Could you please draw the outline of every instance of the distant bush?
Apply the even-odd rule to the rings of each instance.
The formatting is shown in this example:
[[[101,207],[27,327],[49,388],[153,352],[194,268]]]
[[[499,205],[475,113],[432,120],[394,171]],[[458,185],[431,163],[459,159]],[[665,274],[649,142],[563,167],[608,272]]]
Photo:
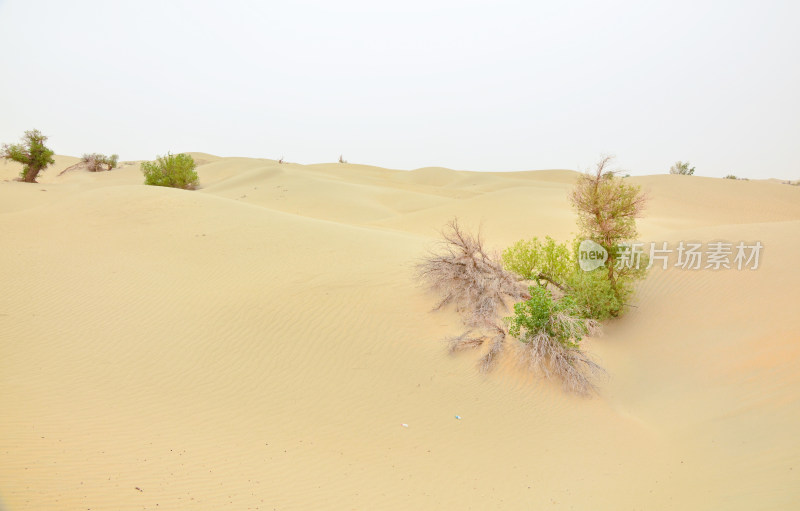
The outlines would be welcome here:
[[[195,171],[196,165],[192,157],[189,155],[182,153],[174,155],[168,153],[167,155],[158,157],[155,161],[142,163],[141,168],[144,175],[146,185],[162,186],[186,189],[195,189],[199,184],[199,177]]]
[[[689,167],[690,163],[688,161],[684,163],[685,162],[678,161],[669,170],[670,174],[693,175],[695,171],[695,167]]]
[[[23,182],[35,183],[38,174],[48,166],[54,163],[53,157],[54,151],[48,148],[44,145],[48,137],[44,136],[39,130],[28,130],[23,136],[20,144],[3,144],[0,148],[0,158],[17,162],[23,165],[20,178]]]
[[[118,163],[118,155],[114,154],[110,156],[98,153],[92,153],[90,154],[84,154],[81,159],[81,163],[83,163],[89,171],[94,172],[105,170],[110,170],[117,167]]]
[[[115,154],[108,156],[98,153],[89,153],[87,154],[83,154],[79,162],[62,170],[59,174],[60,176],[71,170],[82,168],[85,168],[91,172],[97,172],[105,170],[110,170],[118,166],[118,155]]]

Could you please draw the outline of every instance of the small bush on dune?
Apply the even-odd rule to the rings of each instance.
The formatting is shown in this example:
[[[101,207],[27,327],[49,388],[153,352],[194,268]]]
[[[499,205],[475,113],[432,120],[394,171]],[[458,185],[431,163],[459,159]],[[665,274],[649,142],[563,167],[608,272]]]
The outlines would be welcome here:
[[[452,302],[460,313],[467,330],[460,335],[449,339],[449,346],[451,351],[480,347],[490,340],[490,348],[481,361],[482,370],[488,370],[496,358],[503,350],[507,331],[499,320],[500,311],[508,311],[508,301],[515,301],[529,297],[526,289],[514,274],[505,270],[497,257],[485,250],[480,235],[473,236],[462,229],[457,220],[452,220],[442,232],[443,242],[438,250],[433,251],[417,265],[418,276],[427,286],[442,297],[433,310],[438,310]]]
[[[595,333],[598,329],[597,321],[586,318],[574,300],[569,295],[556,300],[545,287],[535,286],[530,288],[531,298],[514,305],[514,315],[506,319],[509,325],[509,334],[518,339],[523,345],[522,351],[532,369],[540,371],[547,377],[554,376],[558,378],[566,389],[581,394],[586,394],[597,389],[593,380],[606,372],[580,349],[580,342],[585,336]]]
[[[578,215],[578,224],[583,236],[601,245],[609,255],[605,265],[608,279],[618,301],[624,304],[631,279],[640,278],[644,275],[643,270],[637,270],[617,263],[623,255],[622,249],[637,237],[637,232],[635,219],[640,217],[648,199],[639,186],[628,184],[616,176],[616,172],[607,168],[614,157],[605,156],[598,162],[594,171],[585,173],[580,176],[570,196],[571,202]],[[623,309],[609,312],[613,315],[619,314]]]
[[[544,287],[551,286],[557,289],[559,293],[570,296],[579,307],[585,317],[597,320],[604,320],[617,315],[624,309],[626,301],[633,291],[633,281],[643,276],[648,262],[644,254],[640,254],[640,269],[626,269],[617,271],[616,289],[607,277],[607,270],[604,266],[588,272],[581,269],[578,263],[578,249],[580,241],[576,239],[571,247],[566,243],[558,243],[548,236],[543,243],[536,238],[529,240],[520,240],[503,252],[502,257],[504,268],[518,275],[518,279],[532,281]]]
[[[81,161],[89,171],[96,172],[106,170],[110,170],[117,167],[118,163],[118,155],[114,154],[110,156],[98,153],[83,154]]]
[[[441,298],[435,310],[453,302],[468,330],[455,337],[448,339],[450,352],[489,345],[478,363],[482,371],[488,371],[500,356],[508,350],[509,333],[523,344],[516,352],[528,360],[530,369],[540,370],[547,376],[560,377],[567,388],[580,393],[586,393],[593,389],[592,379],[600,370],[578,346],[581,337],[594,330],[596,324],[593,320],[587,319],[573,299],[567,298],[554,302],[543,286],[527,287],[517,275],[503,268],[501,260],[484,249],[481,237],[464,232],[454,219],[443,232],[444,243],[440,250],[433,252],[418,265],[418,274],[430,289],[440,294]],[[537,254],[541,251],[537,241],[519,244],[518,253]],[[521,302],[514,305],[515,317],[504,321],[500,318],[509,310],[510,302]],[[560,252],[562,247],[549,239],[544,246]],[[546,332],[546,337],[536,336]]]
[[[186,189],[195,189],[199,184],[199,177],[195,171],[196,165],[192,157],[183,153],[174,155],[168,153],[167,155],[158,157],[155,161],[142,163],[141,168],[145,178],[145,184],[148,185],[172,187]]]
[[[35,183],[38,174],[48,166],[54,163],[53,157],[54,151],[48,148],[44,145],[48,137],[44,136],[39,130],[31,130],[25,132],[19,144],[3,144],[0,148],[0,158],[17,162],[22,164],[23,168],[20,175],[20,180],[24,182]]]
[[[695,167],[690,167],[690,163],[688,161],[686,162],[677,161],[669,170],[670,174],[687,175],[693,175],[695,171]]]
[[[525,287],[518,282],[518,278],[512,273],[505,270],[495,255],[486,252],[480,235],[473,236],[462,229],[457,220],[452,220],[442,232],[443,243],[417,266],[419,277],[427,284],[429,288],[440,295],[441,299],[434,309],[437,310],[453,302],[457,310],[464,313],[465,325],[475,327],[485,326],[494,323],[498,311],[505,308],[507,299],[517,300],[528,296]]]
[[[587,318],[602,321],[619,315],[625,306],[625,300],[631,295],[632,287],[626,279],[618,283],[616,292],[612,287],[603,267],[587,272],[579,268],[568,277],[565,285],[571,298],[580,306]]]
[[[536,281],[540,284],[548,282],[563,290],[563,285],[570,274],[574,272],[574,263],[568,247],[564,244],[558,244],[548,235],[543,243],[536,238],[529,240],[520,240],[503,252],[502,257],[504,268],[515,273],[524,279]]]
[[[592,172],[585,173],[578,180],[570,196],[584,237],[601,246],[607,253],[607,259],[595,270],[584,271],[579,263],[581,240],[577,239],[571,244],[559,243],[549,237],[518,241],[502,253],[502,261],[484,250],[481,238],[465,233],[454,220],[444,232],[444,250],[431,254],[418,265],[419,276],[442,297],[436,309],[454,302],[468,330],[450,340],[450,351],[490,345],[480,361],[481,369],[488,370],[509,344],[508,338],[517,338],[517,352],[530,368],[550,377],[559,377],[566,389],[583,394],[596,390],[594,380],[605,372],[581,349],[580,340],[598,330],[598,321],[619,315],[624,309],[637,280],[646,276],[648,258],[630,242],[636,237],[635,219],[641,215],[647,199],[638,186],[626,183],[606,168],[612,157],[603,157]],[[508,308],[509,301],[514,301],[514,316],[499,320],[499,314]],[[537,284],[524,290],[531,281]]]
[[[81,160],[77,163],[62,170],[59,174],[59,177],[69,171],[80,168],[85,168],[91,172],[97,172],[106,170],[110,170],[118,166],[118,155],[114,154],[110,156],[98,153],[88,153],[82,155]]]

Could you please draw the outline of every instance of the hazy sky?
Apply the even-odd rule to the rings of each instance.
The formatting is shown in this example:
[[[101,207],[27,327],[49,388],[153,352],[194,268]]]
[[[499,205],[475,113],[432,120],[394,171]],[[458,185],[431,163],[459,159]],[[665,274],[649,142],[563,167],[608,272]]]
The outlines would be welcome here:
[[[691,160],[699,175],[800,178],[800,2],[739,2],[455,1],[224,1],[64,1],[0,0],[0,142],[15,142],[25,129],[38,128],[50,137],[50,145],[58,154],[117,153],[124,159],[151,159],[166,152],[201,151],[226,156],[281,157],[300,163],[333,162],[342,154],[349,162],[408,169],[431,165],[474,170],[585,169],[603,153],[617,154],[619,166],[634,174],[664,173],[675,160]]]

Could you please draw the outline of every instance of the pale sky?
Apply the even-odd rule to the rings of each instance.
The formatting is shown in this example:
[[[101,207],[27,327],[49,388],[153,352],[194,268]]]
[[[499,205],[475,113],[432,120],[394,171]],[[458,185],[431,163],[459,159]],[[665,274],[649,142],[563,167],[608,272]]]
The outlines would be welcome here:
[[[403,169],[434,166],[471,170],[587,169],[602,153],[617,154],[617,165],[634,175],[666,173],[675,160],[690,160],[699,175],[800,179],[800,1],[641,2],[549,1],[279,1],[60,1],[0,0],[0,142],[16,142],[26,129],[38,128],[50,137],[50,146],[59,154],[118,153],[123,160],[150,159],[167,152],[200,151],[224,156],[281,157],[300,163],[332,162],[342,153],[347,161]]]

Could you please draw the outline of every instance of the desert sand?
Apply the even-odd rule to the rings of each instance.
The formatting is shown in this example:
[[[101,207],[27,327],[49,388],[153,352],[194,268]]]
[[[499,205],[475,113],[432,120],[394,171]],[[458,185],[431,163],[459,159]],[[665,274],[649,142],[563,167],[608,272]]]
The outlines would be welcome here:
[[[627,178],[645,188],[652,200],[639,223],[641,240],[762,241],[764,248],[757,271],[653,269],[639,287],[629,314],[605,323],[603,335],[583,341],[610,374],[593,399],[566,394],[559,385],[505,364],[486,374],[477,371],[478,351],[449,355],[441,339],[461,331],[456,311],[430,312],[437,299],[415,282],[413,265],[438,239],[438,230],[452,217],[482,232],[487,246],[501,250],[517,239],[548,235],[566,241],[578,230],[566,196],[578,173],[566,170],[487,173],[431,168],[402,171],[352,164],[303,165],[194,153],[202,188],[193,192],[145,186],[137,163],[110,172],[60,171],[78,160],[60,155],[35,185],[12,181],[20,167],[0,163],[0,506],[8,510],[247,510],[370,509],[785,510],[800,507],[800,313],[800,188],[769,181],[740,181],[669,175]]]

